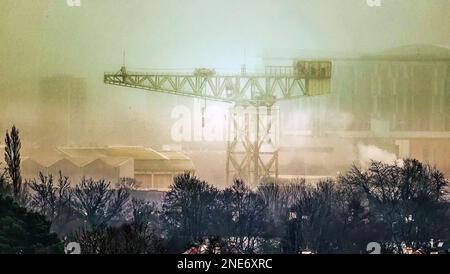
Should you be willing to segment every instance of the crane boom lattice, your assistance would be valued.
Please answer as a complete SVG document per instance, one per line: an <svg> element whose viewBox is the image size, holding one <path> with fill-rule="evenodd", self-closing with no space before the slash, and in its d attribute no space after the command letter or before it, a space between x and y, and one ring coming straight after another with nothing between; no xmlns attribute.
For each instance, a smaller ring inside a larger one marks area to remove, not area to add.
<svg viewBox="0 0 450 274"><path fill-rule="evenodd" d="M104 73L104 83L114 85L177 95L231 103L229 136L227 150L227 163L226 168L227 184L232 177L244 179L253 186L257 184L261 177L270 176L278 177L278 139L279 109L273 105L278 101L298 99L307 96L323 95L330 92L331 72L332 67L330 61L309 61L297 60L292 67L267 67L264 73L247 74L245 70L240 74L218 74L212 69L197 69L190 73L144 72L128 71L124 65L117 73Z"/></svg>

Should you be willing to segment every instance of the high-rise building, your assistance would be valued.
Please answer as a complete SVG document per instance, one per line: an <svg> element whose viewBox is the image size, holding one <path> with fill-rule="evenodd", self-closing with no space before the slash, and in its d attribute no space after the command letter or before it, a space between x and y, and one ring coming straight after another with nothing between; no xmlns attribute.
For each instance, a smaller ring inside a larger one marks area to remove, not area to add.
<svg viewBox="0 0 450 274"><path fill-rule="evenodd" d="M54 76L41 79L39 88L38 103L38 111L40 129L39 144L43 146L74 145L86 133L86 129L87 93L86 83L85 79L68 76Z"/></svg>

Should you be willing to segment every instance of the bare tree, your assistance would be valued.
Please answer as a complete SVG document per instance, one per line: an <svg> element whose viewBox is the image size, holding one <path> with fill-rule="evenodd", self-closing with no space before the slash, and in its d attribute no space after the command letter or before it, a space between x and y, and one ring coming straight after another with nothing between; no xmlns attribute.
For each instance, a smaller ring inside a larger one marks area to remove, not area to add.
<svg viewBox="0 0 450 274"><path fill-rule="evenodd" d="M116 227L103 225L90 229L82 228L73 235L72 239L81 245L82 254L151 254L162 253L164 252L163 241L158 235L152 232L145 231L141 226L137 226L133 224L126 223Z"/></svg>
<svg viewBox="0 0 450 274"><path fill-rule="evenodd" d="M20 151L21 147L21 143L19 135L19 130L14 126L13 126L10 133L6 131L5 144L5 151L4 155L5 157L5 161L7 165L7 170L13 186L13 196L18 200L21 193L22 187L22 180L20 166L21 160Z"/></svg>
<svg viewBox="0 0 450 274"><path fill-rule="evenodd" d="M284 186L279 185L274 181L270 181L268 182L264 182L260 185L258 187L257 191L259 196L262 198L266 205L271 219L275 220L278 216L282 215L281 212L286 211L289 206L287 200L288 196L284 193Z"/></svg>
<svg viewBox="0 0 450 274"><path fill-rule="evenodd" d="M89 229L85 227L82 227L70 236L70 241L74 241L80 244L82 254L102 254L105 250L108 244L107 239L105 236L107 227L102 225Z"/></svg>
<svg viewBox="0 0 450 274"><path fill-rule="evenodd" d="M131 202L132 212L133 218L132 222L136 225L142 226L146 229L155 230L161 231L160 222L160 210L156 204L156 203L133 198Z"/></svg>
<svg viewBox="0 0 450 274"><path fill-rule="evenodd" d="M267 206L261 196L254 192L245 185L243 181L236 179L233 185L223 191L222 200L223 211L224 211L225 223L228 229L225 236L227 236L228 245L238 249L240 252L249 253L256 253L258 246L262 241L265 234L268 222Z"/></svg>
<svg viewBox="0 0 450 274"><path fill-rule="evenodd" d="M84 220L85 220L90 227L94 227L110 223L112 221L120 222L126 210L126 205L129 201L129 194L127 190L123 188L117 189L110 189L110 184L103 180L96 181L91 178L91 179L82 178L81 184L77 185L74 191L75 200L74 201L74 207L79 216Z"/></svg>
<svg viewBox="0 0 450 274"><path fill-rule="evenodd" d="M268 210L269 216L273 221L281 221L280 218L283 219L287 216L289 210L297 201L303 195L306 190L306 183L304 179L297 179L286 184L280 184L275 181L267 181L263 182L259 187L258 185L257 193L264 201L266 205Z"/></svg>
<svg viewBox="0 0 450 274"><path fill-rule="evenodd" d="M338 181L357 192L363 193L372 212L379 216L379 222L383 223L386 231L383 241L391 242L393 246L400 246L400 242L424 242L433 237L446 234L442 231L442 223L445 218L445 211L446 207L445 200L446 193L445 188L448 183L443 174L435 168L412 159L405 159L402 165L390 165L377 162L372 162L367 170L363 170L355 166L346 174L340 177Z"/></svg>
<svg viewBox="0 0 450 274"><path fill-rule="evenodd" d="M62 233L66 227L74 218L74 214L72 206L73 198L73 194L68 177L64 177L60 171L59 173L59 177L56 185L52 175L45 176L41 173L39 173L39 180L34 179L29 182L30 187L33 191L31 198L31 207L45 216L52 223L52 227L57 233Z"/></svg>
<svg viewBox="0 0 450 274"><path fill-rule="evenodd" d="M101 224L90 228L82 227L70 236L71 240L80 243L83 254L151 254L164 252L163 242L159 225L159 211L155 204L141 200L131 199L131 206L133 219L126 223L116 226Z"/></svg>
<svg viewBox="0 0 450 274"><path fill-rule="evenodd" d="M330 180L320 181L316 186L309 186L305 187L302 194L298 199L293 207L292 207L287 225L288 231L288 252L298 252L303 249L309 249L321 253L331 253L337 246L338 233L341 220L338 215L339 191L335 183Z"/></svg>
<svg viewBox="0 0 450 274"><path fill-rule="evenodd" d="M163 206L162 210L164 221L170 237L173 242L175 249L185 248L188 243L197 240L202 237L208 236L214 232L214 221L216 216L218 190L190 173L187 172L174 178L174 182L171 186L169 191L165 194Z"/></svg>

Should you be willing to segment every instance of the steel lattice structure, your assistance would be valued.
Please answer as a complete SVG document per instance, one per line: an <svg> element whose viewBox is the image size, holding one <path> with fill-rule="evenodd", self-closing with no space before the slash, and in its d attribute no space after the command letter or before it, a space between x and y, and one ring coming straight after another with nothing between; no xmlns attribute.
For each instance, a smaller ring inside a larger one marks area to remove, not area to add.
<svg viewBox="0 0 450 274"><path fill-rule="evenodd" d="M227 183L231 177L242 178L252 185L256 185L261 177L270 176L278 177L278 108L273 105L277 102L283 100L291 100L307 96L322 95L330 92L331 68L331 61L296 61L292 67L267 67L265 73L253 74L216 75L215 70L203 69L198 69L191 73L162 73L132 72L123 67L116 73L105 73L103 82L107 84L205 99L232 103L233 107L230 112L230 124L227 151L227 163L226 167Z"/></svg>

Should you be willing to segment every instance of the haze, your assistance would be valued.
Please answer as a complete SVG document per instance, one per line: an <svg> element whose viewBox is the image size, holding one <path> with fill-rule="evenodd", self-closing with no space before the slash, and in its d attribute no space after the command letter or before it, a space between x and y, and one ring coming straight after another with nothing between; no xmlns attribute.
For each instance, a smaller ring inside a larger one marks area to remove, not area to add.
<svg viewBox="0 0 450 274"><path fill-rule="evenodd" d="M369 7L365 0L158 0L82 0L82 7L69 7L64 0L2 0L0 12L0 95L0 133L4 131L14 123L24 132L24 143L31 145L47 138L28 130L26 125L38 122L43 129L49 126L40 121L33 120L42 107L38 93L42 78L60 75L83 78L86 83L86 96L84 100L86 123L90 125L89 135L67 140L64 145L97 145L114 144L160 146L170 141L171 111L178 104L192 105L192 100L174 96L107 86L103 84L103 72L118 70L122 64L124 50L126 66L134 68L190 69L198 67L213 67L219 69L237 69L246 62L251 70L262 64L262 57L279 53L311 51L332 55L339 52L352 53L375 52L399 46L415 44L429 44L450 48L450 0L382 0L382 7Z"/></svg>

